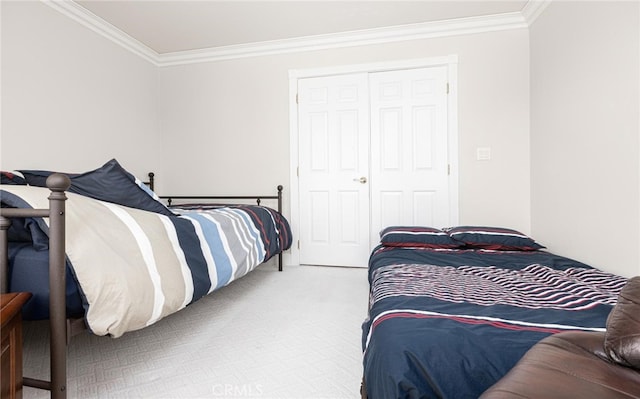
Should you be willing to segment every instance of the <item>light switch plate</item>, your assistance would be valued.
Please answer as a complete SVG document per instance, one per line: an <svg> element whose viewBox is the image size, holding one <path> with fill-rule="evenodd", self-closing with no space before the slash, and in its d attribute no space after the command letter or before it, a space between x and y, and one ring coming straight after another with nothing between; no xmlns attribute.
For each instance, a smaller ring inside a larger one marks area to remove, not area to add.
<svg viewBox="0 0 640 399"><path fill-rule="evenodd" d="M479 161L483 161L490 160L491 158L491 148L489 147L478 147L477 150L477 160Z"/></svg>

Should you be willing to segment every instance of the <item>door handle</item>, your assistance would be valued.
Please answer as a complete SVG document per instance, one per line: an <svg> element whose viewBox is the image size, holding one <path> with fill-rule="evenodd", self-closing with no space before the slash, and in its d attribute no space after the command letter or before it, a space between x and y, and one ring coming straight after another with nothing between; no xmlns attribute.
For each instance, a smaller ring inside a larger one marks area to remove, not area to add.
<svg viewBox="0 0 640 399"><path fill-rule="evenodd" d="M363 184L367 183L367 178L365 177L362 177L358 178L354 178L353 181L357 182L361 182L359 183Z"/></svg>

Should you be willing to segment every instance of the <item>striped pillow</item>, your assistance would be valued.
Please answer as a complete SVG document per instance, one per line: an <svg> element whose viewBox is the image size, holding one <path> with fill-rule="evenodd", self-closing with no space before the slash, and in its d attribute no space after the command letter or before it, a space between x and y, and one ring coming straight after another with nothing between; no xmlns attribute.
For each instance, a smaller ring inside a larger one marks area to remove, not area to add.
<svg viewBox="0 0 640 399"><path fill-rule="evenodd" d="M460 226L444 229L450 237L457 241L464 243L467 247L474 248L497 250L518 250L529 251L541 249L545 247L537 243L531 238L520 232L512 229L497 227L473 226Z"/></svg>
<svg viewBox="0 0 640 399"><path fill-rule="evenodd" d="M391 226L384 229L380 233L381 243L386 246L399 247L413 247L436 248L456 248L462 246L462 243L454 240L445 232L437 228L416 226Z"/></svg>

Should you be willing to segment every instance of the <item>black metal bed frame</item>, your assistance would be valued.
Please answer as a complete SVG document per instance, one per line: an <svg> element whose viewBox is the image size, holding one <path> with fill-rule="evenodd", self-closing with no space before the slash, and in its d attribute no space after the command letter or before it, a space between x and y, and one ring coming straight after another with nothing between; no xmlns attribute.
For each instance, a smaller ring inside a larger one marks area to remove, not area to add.
<svg viewBox="0 0 640 399"><path fill-rule="evenodd" d="M158 197L167 201L168 206L177 206L172 202L175 200L207 200L205 201L214 200L255 200L258 206L260 206L263 200L277 200L277 211L282 215L283 207L283 185L277 185L277 195L242 196L162 196ZM155 175L152 171L147 174L149 179L146 183L150 188L153 191L155 187ZM283 255L281 251L278 255L278 270L283 271ZM221 205L230 204L228 203L223 203Z"/></svg>
<svg viewBox="0 0 640 399"><path fill-rule="evenodd" d="M50 330L50 381L23 377L23 385L51 391L51 397L57 399L66 398L67 365L67 344L69 339L67 326L65 289L66 285L65 215L65 202L67 198L65 192L70 186L71 182L66 175L58 174L53 174L47 178L47 186L51 191L48 209L0 208L0 275L2 279L1 293L5 293L8 289L8 230L11 224L10 218L35 217L49 218L49 262L50 316L49 320Z"/></svg>
<svg viewBox="0 0 640 399"><path fill-rule="evenodd" d="M84 319L68 319L66 315L66 259L65 236L65 202L67 198L65 193L71 185L70 179L64 174L54 173L47 178L46 185L52 191L48 197L49 207L45 209L15 208L0 208L0 293L6 293L8 289L8 230L11 224L11 218L37 217L49 219L49 282L50 296L49 300L50 352L50 381L26 377L23 378L23 385L50 391L53 399L64 399L68 396L66 391L67 377L67 347L72 336L85 329ZM174 199L197 200L251 200L256 200L258 205L265 199L275 199L278 203L278 212L282 213L282 194L283 186L278 185L276 196L160 196L170 204ZM148 184L153 191L155 173L150 172ZM278 271L283 270L282 252L279 252Z"/></svg>

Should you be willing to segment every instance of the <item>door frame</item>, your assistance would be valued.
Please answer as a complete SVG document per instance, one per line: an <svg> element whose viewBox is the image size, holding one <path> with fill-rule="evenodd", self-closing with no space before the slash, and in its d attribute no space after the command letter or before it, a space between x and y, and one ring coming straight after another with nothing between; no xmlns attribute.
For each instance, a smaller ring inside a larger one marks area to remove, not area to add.
<svg viewBox="0 0 640 399"><path fill-rule="evenodd" d="M300 215L298 172L299 145L298 136L297 88L299 79L354 73L367 73L440 66L446 66L448 77L448 96L447 100L448 112L448 153L450 172L449 177L450 219L453 225L457 225L459 216L458 202L458 158L457 73L458 55L449 55L447 56L423 58L374 63L358 64L319 68L289 70L289 102L290 156L290 181L289 200L291 216L290 222L293 241L290 253L290 264L299 265L300 261L299 239Z"/></svg>

